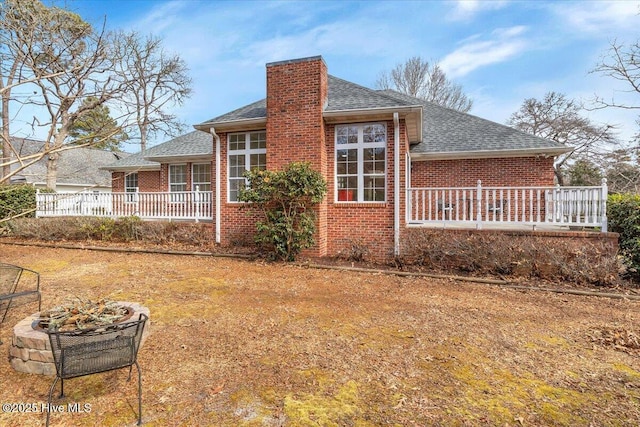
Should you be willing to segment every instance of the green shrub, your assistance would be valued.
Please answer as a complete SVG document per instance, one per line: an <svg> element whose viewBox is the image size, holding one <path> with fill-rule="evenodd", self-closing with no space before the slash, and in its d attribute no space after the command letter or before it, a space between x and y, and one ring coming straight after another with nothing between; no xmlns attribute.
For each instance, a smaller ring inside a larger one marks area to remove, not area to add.
<svg viewBox="0 0 640 427"><path fill-rule="evenodd" d="M115 224L115 233L117 238L126 242L131 241L135 241L140 240L140 230L142 226L143 222L141 218L137 216L126 216L118 219Z"/></svg>
<svg viewBox="0 0 640 427"><path fill-rule="evenodd" d="M83 223L80 228L86 236L86 239L92 240L111 241L116 231L116 221L111 218L94 218L93 221Z"/></svg>
<svg viewBox="0 0 640 427"><path fill-rule="evenodd" d="M8 219L20 216L35 217L36 199L36 189L30 185L12 185L10 186L0 186L0 220L8 220Z"/></svg>
<svg viewBox="0 0 640 427"><path fill-rule="evenodd" d="M629 275L637 280L640 279L640 195L634 194L613 194L608 197L607 215L608 219L609 231L620 233L619 242L620 250Z"/></svg>
<svg viewBox="0 0 640 427"><path fill-rule="evenodd" d="M311 247L314 243L313 235L315 231L315 214L312 208L323 199L326 193L326 182L320 173L311 169L310 163L295 162L290 164L281 171L253 170L245 174L249 181L249 187L240 190L239 200L250 203L246 207L251 210L260 212L263 218L256 223L257 231L255 239L259 245L266 246L273 258L289 261L293 261L303 249Z"/></svg>

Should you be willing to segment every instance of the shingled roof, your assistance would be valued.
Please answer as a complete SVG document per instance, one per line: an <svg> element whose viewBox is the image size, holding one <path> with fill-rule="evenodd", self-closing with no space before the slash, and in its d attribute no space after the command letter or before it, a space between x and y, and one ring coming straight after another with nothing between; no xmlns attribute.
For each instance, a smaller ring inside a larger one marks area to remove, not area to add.
<svg viewBox="0 0 640 427"><path fill-rule="evenodd" d="M483 153L492 154L498 151L520 153L529 151L557 155L572 149L560 143L541 138L489 120L448 108L392 90L383 90L378 91L396 99L408 102L419 102L423 107L423 129L422 142L411 147L411 153L433 158L459 157L472 155L480 157Z"/></svg>
<svg viewBox="0 0 640 427"><path fill-rule="evenodd" d="M83 147L78 147L60 152L60 157L58 161L58 170L57 181L58 185L68 185L92 187L96 186L111 187L111 174L100 168L119 159L126 159L128 153L109 151ZM12 182L25 182L31 184L42 184L46 183L47 158L45 157L35 163L22 170L11 179ZM20 157L24 157L43 152L45 141L17 138L11 138L11 142ZM12 164L12 171L19 166L16 164Z"/></svg>
<svg viewBox="0 0 640 427"><path fill-rule="evenodd" d="M408 102L404 100L395 99L388 95L347 81L330 75L328 77L328 103L324 111L326 112L352 110L359 110L379 108L384 108L403 107L421 104L414 101ZM215 124L244 120L266 118L266 98L256 102L208 120L198 126L217 125Z"/></svg>
<svg viewBox="0 0 640 427"><path fill-rule="evenodd" d="M450 158L537 154L557 155L571 150L569 147L522 132L507 126L448 108L391 90L373 90L339 78L328 75L328 101L324 111L328 113L355 110L359 111L389 108L404 108L418 106L422 107L422 132L420 140L410 148L416 158ZM202 129L210 126L247 121L266 120L266 98L217 117L195 126Z"/></svg>
<svg viewBox="0 0 640 427"><path fill-rule="evenodd" d="M161 162L169 160L186 159L212 158L213 152L213 140L211 135L205 132L196 130L180 136L179 136L141 152L135 154L111 164L105 166L103 169L114 171L123 170L159 170Z"/></svg>

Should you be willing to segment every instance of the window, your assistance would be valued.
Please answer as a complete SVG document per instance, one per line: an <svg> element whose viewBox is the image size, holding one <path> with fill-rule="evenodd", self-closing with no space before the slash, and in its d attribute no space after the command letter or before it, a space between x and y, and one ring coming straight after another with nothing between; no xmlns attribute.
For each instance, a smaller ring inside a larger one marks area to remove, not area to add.
<svg viewBox="0 0 640 427"><path fill-rule="evenodd" d="M211 191L211 166L210 162L205 164L192 164L192 191L196 191L196 187L201 191Z"/></svg>
<svg viewBox="0 0 640 427"><path fill-rule="evenodd" d="M183 194L174 194L176 193L187 192L187 165L181 164L183 165L169 165L169 192L173 194L170 194L170 201L176 203L184 202L186 196Z"/></svg>
<svg viewBox="0 0 640 427"><path fill-rule="evenodd" d="M386 174L386 147L387 141L385 124L364 124L354 125L336 126L336 200L340 202L385 202Z"/></svg>
<svg viewBox="0 0 640 427"><path fill-rule="evenodd" d="M187 170L186 165L169 165L169 192L180 192L187 191Z"/></svg>
<svg viewBox="0 0 640 427"><path fill-rule="evenodd" d="M139 189L138 184L138 173L131 173L125 175L125 181L124 185L125 189L125 193L137 193ZM133 203L137 202L137 195L133 194L127 194L125 199L127 203Z"/></svg>
<svg viewBox="0 0 640 427"><path fill-rule="evenodd" d="M255 132L229 134L228 147L228 198L229 202L238 202L238 197L239 189L248 183L243 175L245 171L256 169L262 170L266 169L266 131L257 131Z"/></svg>

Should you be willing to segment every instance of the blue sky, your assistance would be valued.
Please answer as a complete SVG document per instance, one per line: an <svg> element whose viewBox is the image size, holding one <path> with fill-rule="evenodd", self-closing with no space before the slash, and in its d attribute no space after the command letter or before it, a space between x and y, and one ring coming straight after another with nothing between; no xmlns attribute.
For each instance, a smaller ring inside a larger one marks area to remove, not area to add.
<svg viewBox="0 0 640 427"><path fill-rule="evenodd" d="M331 75L373 88L379 73L414 55L440 62L449 77L458 82L475 102L471 114L502 123L529 97L541 98L547 91L557 91L587 102L597 94L606 98L630 96L621 92L625 87L608 78L589 73L614 39L624 43L640 40L640 1L351 1L268 1L130 0L126 1L76 0L66 4L89 22L96 23L106 17L109 29L136 30L162 37L167 50L179 53L188 64L193 81L194 95L175 113L188 124L198 123L262 98L265 94L265 63L322 54ZM620 125L620 138L627 141L636 130L634 112L615 110L589 112L592 120ZM640 106L640 98L636 93L635 104Z"/></svg>

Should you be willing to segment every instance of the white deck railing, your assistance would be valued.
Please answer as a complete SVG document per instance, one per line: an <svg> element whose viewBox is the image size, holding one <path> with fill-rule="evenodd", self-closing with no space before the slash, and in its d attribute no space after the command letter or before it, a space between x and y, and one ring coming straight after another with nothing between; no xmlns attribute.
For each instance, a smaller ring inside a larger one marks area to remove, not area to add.
<svg viewBox="0 0 640 427"><path fill-rule="evenodd" d="M164 192L144 193L140 192L108 193L85 191L80 193L69 194L63 193L37 193L36 198L36 217L75 216L121 217L134 215L144 219L189 220L212 220L212 192L208 191L173 192Z"/></svg>
<svg viewBox="0 0 640 427"><path fill-rule="evenodd" d="M476 187L411 188L407 189L407 225L447 224L465 226L479 229L488 224L506 227L521 225L532 227L546 225L591 227L599 227L603 232L607 231L606 205L607 195L606 180L600 186L586 187L483 187L480 180Z"/></svg>

